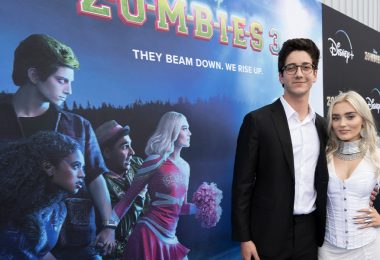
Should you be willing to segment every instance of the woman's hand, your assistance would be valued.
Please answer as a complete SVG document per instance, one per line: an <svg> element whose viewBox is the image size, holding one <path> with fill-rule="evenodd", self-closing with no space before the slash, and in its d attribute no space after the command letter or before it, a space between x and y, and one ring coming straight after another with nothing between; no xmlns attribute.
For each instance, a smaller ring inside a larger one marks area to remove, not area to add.
<svg viewBox="0 0 380 260"><path fill-rule="evenodd" d="M371 227L379 227L380 225L380 216L376 209L372 207L368 208L358 210L359 213L361 213L353 218L355 219L354 223L360 225L359 228L361 229Z"/></svg>
<svg viewBox="0 0 380 260"><path fill-rule="evenodd" d="M107 228L103 228L99 234L98 233L97 238L94 245L101 249L102 253L102 255L106 255L110 254L114 251L116 246L115 235L115 230L113 229Z"/></svg>

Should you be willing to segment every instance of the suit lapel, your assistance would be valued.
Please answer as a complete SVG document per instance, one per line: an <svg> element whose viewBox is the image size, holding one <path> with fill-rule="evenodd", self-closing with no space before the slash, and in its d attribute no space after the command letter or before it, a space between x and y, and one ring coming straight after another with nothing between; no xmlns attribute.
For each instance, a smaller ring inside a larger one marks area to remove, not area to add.
<svg viewBox="0 0 380 260"><path fill-rule="evenodd" d="M315 177L320 179L324 181L328 181L327 164L326 156L325 152L327 139L327 134L326 132L324 119L316 115L316 119L315 123L320 142L320 149L317 167L323 167L320 169L324 169L324 171L316 171L316 173Z"/></svg>
<svg viewBox="0 0 380 260"><path fill-rule="evenodd" d="M294 169L294 163L293 152L290 133L285 111L279 98L278 100L273 103L271 108L272 114L272 119L280 141L281 146L289 168L291 175L294 181L295 176Z"/></svg>
<svg viewBox="0 0 380 260"><path fill-rule="evenodd" d="M317 116L316 117L315 123L319 138L321 146L321 148L325 149L325 145L326 139L324 125L322 121L324 119L322 119Z"/></svg>

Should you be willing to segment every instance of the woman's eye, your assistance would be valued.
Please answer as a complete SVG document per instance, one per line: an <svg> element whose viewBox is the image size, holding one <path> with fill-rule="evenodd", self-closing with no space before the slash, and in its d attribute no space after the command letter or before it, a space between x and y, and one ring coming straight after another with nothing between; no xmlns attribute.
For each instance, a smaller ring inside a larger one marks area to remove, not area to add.
<svg viewBox="0 0 380 260"><path fill-rule="evenodd" d="M72 164L72 169L75 170L79 170L82 166L79 164L74 164L73 166Z"/></svg>

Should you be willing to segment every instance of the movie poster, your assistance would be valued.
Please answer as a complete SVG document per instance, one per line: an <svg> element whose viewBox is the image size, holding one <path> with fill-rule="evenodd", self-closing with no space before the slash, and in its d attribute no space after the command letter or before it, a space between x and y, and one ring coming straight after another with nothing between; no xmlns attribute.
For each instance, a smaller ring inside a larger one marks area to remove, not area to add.
<svg viewBox="0 0 380 260"><path fill-rule="evenodd" d="M240 251L238 243L231 241L230 226L230 196L236 140L240 125L245 114L277 99L284 92L278 80L277 59L282 42L289 38L300 37L312 38L322 51L321 5L319 1L311 0L240 1L210 0L189 1L151 0L37 0L31 1L13 0L2 2L0 9L0 26L2 33L2 47L0 51L0 89L3 95L17 91L12 81L13 52L21 40L34 33L41 33L51 35L71 47L79 59L80 67L76 72L71 95L64 105L65 109L81 115L89 120L95 128L106 121L113 119L123 125L128 124L131 130L130 134L136 154L145 159L144 149L147 141L157 125L159 119L166 111L178 111L186 116L192 134L190 148L183 149L182 156L191 167L188 194L188 200L203 182L214 183L223 191L222 215L218 224L210 229L202 228L194 216L180 216L176 232L178 240L190 250L189 259L239 259ZM318 113L323 114L322 65L320 61L319 79L313 87L310 103Z"/></svg>

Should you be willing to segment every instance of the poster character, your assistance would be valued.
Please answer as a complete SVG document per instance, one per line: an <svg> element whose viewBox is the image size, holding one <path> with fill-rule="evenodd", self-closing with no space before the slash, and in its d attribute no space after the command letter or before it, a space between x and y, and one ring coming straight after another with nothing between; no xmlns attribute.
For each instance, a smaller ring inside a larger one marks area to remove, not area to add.
<svg viewBox="0 0 380 260"><path fill-rule="evenodd" d="M143 160L139 157L135 155L135 151L132 147L132 140L130 136L130 129L128 125L122 126L114 120L110 120L99 126L95 131L96 136L106 163L107 168L111 171L104 175L111 198L111 202L113 206L124 196L125 192L129 189L138 169L142 164ZM146 189L143 189L137 196L126 214L120 221L115 232L117 245L116 246L116 251L109 256L102 257L105 259L117 259L121 258L127 244L128 239L132 232L133 228L136 224L139 217L143 211L144 204L148 203L146 199Z"/></svg>
<svg viewBox="0 0 380 260"><path fill-rule="evenodd" d="M67 213L64 201L64 197L68 194L77 193L84 183L84 157L77 142L72 138L56 132L39 132L28 139L11 142L3 146L0 152L0 192L3 196L0 196L0 259L40 259L44 257L52 257L50 251L57 242L59 233Z"/></svg>
<svg viewBox="0 0 380 260"><path fill-rule="evenodd" d="M189 125L185 116L176 112L167 112L161 118L155 131L148 141L145 151L148 156L139 170L130 188L126 193L122 200L114 207L114 215L116 219L121 219L128 211L136 195L147 186L148 192L151 200L149 208L145 212L144 216L140 218L129 239L123 259L185 259L189 250L178 241L176 234L176 228L180 215L191 214L196 214L196 208L194 204L187 202L187 195L190 173L190 169L189 165L181 156L181 149L190 147L190 139L191 133L189 129Z"/></svg>
<svg viewBox="0 0 380 260"><path fill-rule="evenodd" d="M95 216L93 206L98 208L103 221L108 221L112 211L108 190L102 174L108 171L105 166L94 132L89 121L76 114L65 111L59 108L72 93L72 83L74 79L74 69L79 68L79 62L71 48L52 37L42 34L32 34L19 43L14 53L13 72L12 76L14 83L18 88L15 94L5 99L0 102L0 140L14 140L29 136L42 130L56 131L68 135L77 141L84 156L86 171L85 185L75 196L66 200L67 211L67 217L62 229L58 245L55 249L55 255L59 258L67 259L75 257L80 258L100 259L100 255L91 244L96 240ZM98 234L97 239L100 245L105 246L106 253L112 250L114 243L114 230L104 227Z"/></svg>

